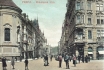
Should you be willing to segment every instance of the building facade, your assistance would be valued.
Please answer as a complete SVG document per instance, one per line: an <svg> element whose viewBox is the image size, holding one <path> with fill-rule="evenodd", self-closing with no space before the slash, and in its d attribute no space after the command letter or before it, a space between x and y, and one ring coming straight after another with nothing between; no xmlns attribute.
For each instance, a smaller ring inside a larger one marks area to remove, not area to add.
<svg viewBox="0 0 104 70"><path fill-rule="evenodd" d="M22 13L22 10L11 0L0 0L0 57L4 56L8 58L8 59L12 57L12 56L16 57L21 60L25 58L35 58L37 53L38 54L40 53L38 52L40 48L41 44L43 44L43 43L43 42L39 42L43 40L45 41L44 44L45 43L47 42L44 40L46 40L44 36L45 35L39 35L42 33L39 28L39 26L34 24L34 23L38 23L38 20L35 21L35 22L31 20L29 20L29 18L27 14L26 13Z"/></svg>
<svg viewBox="0 0 104 70"><path fill-rule="evenodd" d="M75 0L71 1L73 0L68 0L66 5L67 9L67 11L65 17L65 21L66 19L65 25L67 25L67 27L64 28L67 28L68 27L68 36L65 37L68 38L67 43L68 47L68 51L67 52L71 55L75 54L76 56L80 55L82 56L86 56L86 55L90 56L91 59L103 59L104 57L104 41L103 43L104 39L104 0Z"/></svg>
<svg viewBox="0 0 104 70"><path fill-rule="evenodd" d="M36 34L35 39L36 39L35 44L35 49L34 47L35 51L35 57L43 57L44 53L45 55L45 50L44 50L47 44L47 40L44 35L44 32L41 31L39 27L38 18L34 20L33 19L33 23L35 27L35 36Z"/></svg>
<svg viewBox="0 0 104 70"><path fill-rule="evenodd" d="M12 56L20 56L20 52L19 54L20 51L18 50L17 35L17 26L18 24L22 24L20 17L20 15L22 11L19 7L14 4L11 0L7 0L7 3L6 0L4 4L4 0L0 0L0 56L9 56L7 57Z"/></svg>

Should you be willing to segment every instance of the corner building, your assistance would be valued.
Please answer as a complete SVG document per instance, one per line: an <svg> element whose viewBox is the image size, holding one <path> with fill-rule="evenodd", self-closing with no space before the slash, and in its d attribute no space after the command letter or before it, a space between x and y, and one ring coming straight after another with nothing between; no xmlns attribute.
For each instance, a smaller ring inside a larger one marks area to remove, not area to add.
<svg viewBox="0 0 104 70"><path fill-rule="evenodd" d="M13 56L20 56L18 48L17 39L17 25L20 24L21 24L20 16L22 11L19 7L14 4L12 0L0 0L0 56L8 56L6 57Z"/></svg>
<svg viewBox="0 0 104 70"><path fill-rule="evenodd" d="M0 0L0 57L4 56L8 59L9 59L13 56L18 58L16 59L20 59L21 60L27 58L33 58L37 57L35 55L36 49L34 48L38 47L36 45L36 31L37 31L33 21L32 20L30 21L27 14L26 13L22 13L22 10L11 0Z"/></svg>
<svg viewBox="0 0 104 70"><path fill-rule="evenodd" d="M65 16L66 22L65 24L67 24L68 30L68 46L70 49L68 51L70 54L71 55L75 54L76 56L81 55L87 56L86 55L90 56L91 59L104 59L104 0L68 0L66 5L67 7L67 11Z"/></svg>

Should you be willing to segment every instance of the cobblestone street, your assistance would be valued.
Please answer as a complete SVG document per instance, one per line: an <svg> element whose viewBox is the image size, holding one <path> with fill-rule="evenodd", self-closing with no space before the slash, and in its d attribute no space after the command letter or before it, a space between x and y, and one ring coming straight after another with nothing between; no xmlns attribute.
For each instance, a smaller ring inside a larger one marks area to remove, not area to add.
<svg viewBox="0 0 104 70"><path fill-rule="evenodd" d="M65 63L63 60L62 64L62 68L59 68L58 65L58 61L54 60L54 59L51 61L49 61L49 66L46 66L46 67L42 65L44 64L43 59L39 59L35 60L30 60L29 63L29 67L28 65L29 69L30 70L69 70L65 68ZM84 63L80 62L82 63L76 65L76 67L74 67L74 66L71 61L69 64L70 66L70 70L104 70L104 66L103 68L104 64L103 65L104 61L104 60L92 60L88 63ZM15 65L15 69L13 70L25 70L24 61L20 62L16 62ZM7 62L7 70L12 70L12 65L11 67L10 62ZM2 70L2 65L0 62L0 70Z"/></svg>

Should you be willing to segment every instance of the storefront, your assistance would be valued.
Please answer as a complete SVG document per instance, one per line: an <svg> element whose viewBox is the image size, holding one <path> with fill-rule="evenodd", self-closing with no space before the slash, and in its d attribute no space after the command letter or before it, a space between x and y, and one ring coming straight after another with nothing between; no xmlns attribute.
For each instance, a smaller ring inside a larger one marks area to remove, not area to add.
<svg viewBox="0 0 104 70"><path fill-rule="evenodd" d="M98 46L97 49L97 59L100 60L104 59L104 47L100 46Z"/></svg>
<svg viewBox="0 0 104 70"><path fill-rule="evenodd" d="M93 51L92 47L88 47L88 55L92 61L93 58Z"/></svg>

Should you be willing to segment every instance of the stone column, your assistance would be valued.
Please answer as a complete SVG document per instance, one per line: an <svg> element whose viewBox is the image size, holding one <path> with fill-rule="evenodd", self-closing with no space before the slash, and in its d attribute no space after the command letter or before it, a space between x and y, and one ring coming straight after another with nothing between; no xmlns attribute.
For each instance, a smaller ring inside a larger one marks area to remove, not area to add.
<svg viewBox="0 0 104 70"><path fill-rule="evenodd" d="M87 43L84 47L84 58L87 54L88 56L88 47Z"/></svg>
<svg viewBox="0 0 104 70"><path fill-rule="evenodd" d="M93 49L93 58L95 61L96 57L96 46L94 44Z"/></svg>
<svg viewBox="0 0 104 70"><path fill-rule="evenodd" d="M33 49L32 53L33 51L33 57L34 59L34 54L35 56L34 51Z"/></svg>
<svg viewBox="0 0 104 70"><path fill-rule="evenodd" d="M26 57L26 53L24 51L24 60Z"/></svg>
<svg viewBox="0 0 104 70"><path fill-rule="evenodd" d="M76 56L80 55L79 54L78 50L76 50Z"/></svg>

